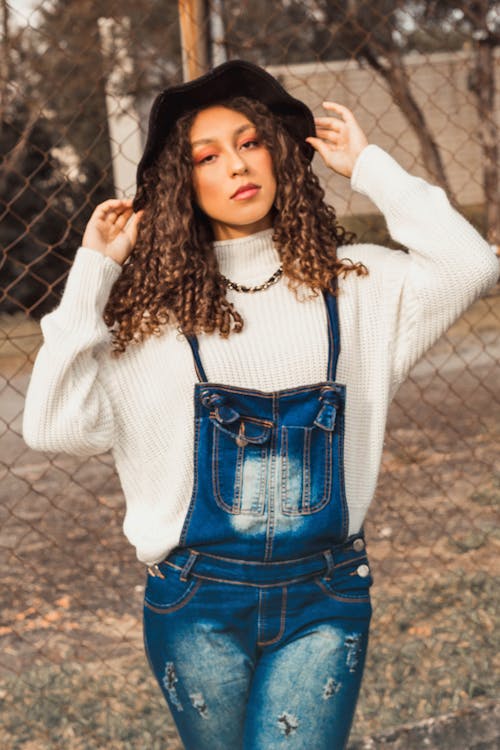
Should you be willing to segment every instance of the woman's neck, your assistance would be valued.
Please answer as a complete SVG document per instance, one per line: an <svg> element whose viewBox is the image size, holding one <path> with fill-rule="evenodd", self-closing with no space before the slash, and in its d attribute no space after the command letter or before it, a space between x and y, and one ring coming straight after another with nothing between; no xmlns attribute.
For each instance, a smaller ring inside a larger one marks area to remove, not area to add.
<svg viewBox="0 0 500 750"><path fill-rule="evenodd" d="M257 284L267 279L280 266L280 258L272 240L273 228L268 228L244 237L222 240L217 240L212 243L219 267L220 272L233 282L252 285Z"/></svg>

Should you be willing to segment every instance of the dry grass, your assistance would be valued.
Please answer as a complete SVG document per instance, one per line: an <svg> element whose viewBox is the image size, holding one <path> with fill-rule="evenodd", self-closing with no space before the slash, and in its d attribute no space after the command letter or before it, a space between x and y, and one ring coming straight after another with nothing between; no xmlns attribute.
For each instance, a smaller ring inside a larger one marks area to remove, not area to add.
<svg viewBox="0 0 500 750"><path fill-rule="evenodd" d="M375 584L373 588L374 615L367 666L353 737L357 737L466 706L472 700L489 700L498 695L498 624L495 620L495 581L498 575L498 506L500 499L500 393L498 371L500 356L500 297L494 296L475 304L430 351L398 393L390 413L380 484L366 526ZM2 323L5 334L0 344L0 367L6 382L1 406L10 427L0 438L2 451L10 463L3 473L0 536L1 595L0 746L6 750L98 750L180 750L172 724L143 654L140 623L144 572L122 535L123 500L109 455L84 461L70 456L51 456L51 461L26 449L19 437L19 407L29 370L26 360L40 342L37 326L20 319Z"/></svg>

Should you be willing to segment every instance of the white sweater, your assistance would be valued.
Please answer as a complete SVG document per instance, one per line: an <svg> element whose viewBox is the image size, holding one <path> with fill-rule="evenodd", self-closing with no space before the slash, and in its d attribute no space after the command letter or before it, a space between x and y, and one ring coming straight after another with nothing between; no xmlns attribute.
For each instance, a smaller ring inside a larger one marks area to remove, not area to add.
<svg viewBox="0 0 500 750"><path fill-rule="evenodd" d="M149 564L160 561L177 545L189 504L193 482L193 386L196 376L189 344L172 326L161 336L131 345L119 358L110 357L111 335L101 317L112 286L122 270L120 265L91 248L79 247L60 304L40 321L44 339L35 361L24 410L23 435L27 445L37 450L89 455L112 451L126 501L124 534L135 547L138 559ZM336 380L346 385L345 446L345 477L350 534L359 530L373 496L379 471L388 408L392 397L414 363L477 298L494 286L499 274L499 263L489 244L450 205L444 190L408 173L384 150L372 143L359 154L350 182L353 189L368 196L384 215L392 238L410 250L409 254L373 244L346 245L338 249L339 256L365 263L371 273L357 277L354 272L339 280L340 294L338 298L341 344ZM243 331L224 340L217 334L199 336L200 353L209 381L268 391L315 383L326 378L328 349L326 308L322 296L299 302L282 277L276 284L256 294L227 291L246 322ZM214 242L221 273L234 281L251 285L267 280L279 265L279 257L271 241L271 228L241 239Z"/></svg>

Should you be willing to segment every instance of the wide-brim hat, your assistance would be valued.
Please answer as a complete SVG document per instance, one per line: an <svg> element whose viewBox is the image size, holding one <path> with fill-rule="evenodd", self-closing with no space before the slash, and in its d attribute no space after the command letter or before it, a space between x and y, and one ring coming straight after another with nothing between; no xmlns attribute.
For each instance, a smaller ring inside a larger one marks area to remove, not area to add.
<svg viewBox="0 0 500 750"><path fill-rule="evenodd" d="M279 116L283 125L300 146L309 161L313 159L314 149L304 140L309 136L316 136L314 117L308 106L288 93L278 80L261 67L248 61L236 59L221 64L202 76L187 82L166 88L157 95L152 105L149 118L148 131L144 152L138 165L136 180L137 188L142 185L145 170L154 163L164 145L168 135L178 118L190 111L215 104L233 96L245 96L262 102L275 114ZM139 208L134 199L134 211Z"/></svg>

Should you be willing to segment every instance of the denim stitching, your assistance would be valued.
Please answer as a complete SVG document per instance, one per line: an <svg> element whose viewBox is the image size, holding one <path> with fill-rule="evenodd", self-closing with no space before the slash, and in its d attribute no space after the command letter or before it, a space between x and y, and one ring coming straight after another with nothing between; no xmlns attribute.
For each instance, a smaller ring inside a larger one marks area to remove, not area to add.
<svg viewBox="0 0 500 750"><path fill-rule="evenodd" d="M288 466L288 431L286 426L282 424L281 431L280 451L281 465L281 485L280 498L283 510L285 511L288 494L288 473L289 475Z"/></svg>
<svg viewBox="0 0 500 750"><path fill-rule="evenodd" d="M200 587L203 581L198 576L198 580L193 580L179 598L167 606L162 606L160 603L151 601L145 598L144 601L144 606L153 611L160 614L168 613L179 609L190 601L192 597Z"/></svg>
<svg viewBox="0 0 500 750"><path fill-rule="evenodd" d="M277 501L276 492L276 483L275 479L276 473L277 453L276 449L277 445L277 427L279 420L279 395L277 399L273 394L272 407L273 422L276 426L271 433L269 449L270 464L268 510L266 524L266 540L264 557L266 561L271 558L274 539L274 525L276 501Z"/></svg>
<svg viewBox="0 0 500 750"><path fill-rule="evenodd" d="M220 434L216 427L213 424L211 432L213 444L212 457L212 485L213 495L217 504L224 510L229 513L233 512L231 507L224 501L220 487L219 464L219 438ZM235 473L237 468L235 467Z"/></svg>
<svg viewBox="0 0 500 750"><path fill-rule="evenodd" d="M233 500L230 506L233 513L240 513L241 511L243 487L243 468L244 462L245 446L236 446L236 457L234 479L234 484L232 489L232 493ZM230 454L234 454L235 446L232 444ZM219 472L219 456L217 452L217 457L218 463L216 468ZM219 474L218 486L220 489L220 476Z"/></svg>
<svg viewBox="0 0 500 750"><path fill-rule="evenodd" d="M232 565L236 563L240 565L262 566L266 568L276 566L292 565L315 559L323 561L325 550L331 550L334 555L334 559L339 555L349 555L348 559L342 561L335 564L335 567L343 567L355 561L368 561L367 551L366 547L358 552L352 549L352 544L355 539L363 538L362 534L359 532L354 534L344 542L340 544L324 548L315 553L292 558L288 558L284 560L275 560L269 561L253 560L224 556L209 552L198 552L198 559L208 558L225 561ZM158 564L162 565L164 564L175 568L181 570L191 552L196 552L196 550L189 547L184 548L186 555L186 560L183 560L178 566L169 558L181 550L178 546L172 552L170 556Z"/></svg>
<svg viewBox="0 0 500 750"><path fill-rule="evenodd" d="M257 646L260 642L261 630L261 609L262 591L260 587L259 588L258 597L257 620Z"/></svg>
<svg viewBox="0 0 500 750"><path fill-rule="evenodd" d="M243 489L243 475L244 453L246 446L234 446L237 452L236 457L235 474L233 492L233 505L228 505L222 496L222 492L220 484L219 462L219 448L220 432L212 423L212 436L213 440L212 461L212 483L213 495L216 502L223 510L230 514L263 515L264 505L263 499L260 495L257 510L249 509L241 510L241 500ZM260 475L259 486L265 485L267 467L266 446L251 446L256 450L260 450L259 471ZM225 435L226 440L232 439Z"/></svg>
<svg viewBox="0 0 500 750"><path fill-rule="evenodd" d="M280 398L287 395L291 395L305 391L312 390L320 390L325 387L334 384L339 388L341 393L346 389L346 385L330 380L320 381L314 384L306 385L274 391L262 391L257 389L245 388L244 389L226 384L211 382L207 382L195 384L196 387L203 386L203 388L223 389L229 392L244 395L256 395L265 399L271 399Z"/></svg>
<svg viewBox="0 0 500 750"><path fill-rule="evenodd" d="M304 510L305 502L302 503L302 509L299 508L295 509L288 495L288 470L284 483L286 492L281 495L283 513L290 516L309 515L318 512L326 507L331 500L332 482L332 442L333 440L331 432L324 435L325 444L324 491L322 498L312 506L309 498L307 510ZM303 454L303 485L306 485L305 473L309 472L309 477L307 482L307 493L303 489L302 496L306 495L306 500L308 491L310 499L310 473L311 475L310 463L310 440L308 444L309 451L306 451L306 446L307 440L304 435ZM282 456L282 460L288 469L288 431L290 426L282 425L282 433L287 435L286 440L287 452L286 457ZM307 431L311 434L313 428L305 427L303 432ZM345 531L343 526L342 533L344 536Z"/></svg>
<svg viewBox="0 0 500 750"><path fill-rule="evenodd" d="M233 488L233 505L227 504L222 496L222 491L220 487L219 470L219 448L220 430L212 423L216 430L211 432L214 436L212 468L212 477L213 493L217 503L221 508L229 513L237 514L241 513L253 515L263 515L264 504L261 491L259 486L259 497L256 511L252 507L247 510L241 510L241 502L243 490L243 476L244 456L245 446L237 446L234 487ZM264 443L260 449L261 453L260 458L260 486L265 483L267 470L266 461L266 447ZM271 428L274 424L271 421L245 415L243 419ZM211 411L210 416L214 416L215 412ZM251 447L257 449L257 445ZM231 438L224 433L227 438Z"/></svg>
<svg viewBox="0 0 500 750"><path fill-rule="evenodd" d="M269 460L268 449L267 444L263 449L261 458L263 463L262 465L263 471L260 472L260 482L259 487L258 506L259 513L262 514L265 508L266 492L268 473Z"/></svg>
<svg viewBox="0 0 500 750"><path fill-rule="evenodd" d="M339 417L338 444L338 449L337 453L338 457L340 495L342 511L342 536L347 535L349 524L349 510L346 497L345 487L344 464L344 409L342 407ZM343 400L343 407L345 406L345 400Z"/></svg>
<svg viewBox="0 0 500 750"><path fill-rule="evenodd" d="M273 639L266 641L261 641L259 636L258 643L259 646L265 646L273 644L280 640L283 634L285 625L286 617L287 590L287 587L283 585L281 605L280 622L280 627L277 635ZM259 608L260 606L260 593L259 595Z"/></svg>
<svg viewBox="0 0 500 750"><path fill-rule="evenodd" d="M310 441L310 431L306 425L302 428L300 428L302 435L302 491L301 496L298 501L297 511L301 514L308 515L310 512L310 486L311 484L310 479L311 463L309 459Z"/></svg>
<svg viewBox="0 0 500 750"><path fill-rule="evenodd" d="M319 552L295 558L289 558L285 560L262 561L258 560L252 560L223 556L208 552L199 553L201 558L206 557L227 561L230 563L237 563L247 565L275 566L298 563L316 558L320 560L324 557L324 550L320 550ZM168 565L181 569L182 566L178 566L167 559L163 562ZM189 553L196 550L191 550L191 548L186 548L186 552ZM323 549L333 549L335 552L335 547ZM343 549L344 545L339 546Z"/></svg>
<svg viewBox="0 0 500 750"><path fill-rule="evenodd" d="M326 595L333 599L341 601L352 602L370 602L370 594L363 595L359 596L358 594L353 595L345 594L340 594L333 592L327 587L323 584L321 580L315 578L314 581Z"/></svg>
<svg viewBox="0 0 500 750"><path fill-rule="evenodd" d="M201 419L198 410L197 404L195 401L195 414L199 414L195 418L195 425L193 463L193 488L189 506L181 532L180 539L180 544L184 544L186 539L187 534L194 508L196 500L198 485L199 474L198 470L199 452L198 448L199 444L199 438L201 426Z"/></svg>
<svg viewBox="0 0 500 750"><path fill-rule="evenodd" d="M263 428L259 438L263 435L270 432L274 425L271 421L247 415L240 415L240 423L250 422L258 425ZM230 437L236 438L236 432L221 424L216 415L216 411L211 411L208 416L210 420L219 431ZM252 442L251 438L248 442ZM253 443L257 445L261 443Z"/></svg>
<svg viewBox="0 0 500 750"><path fill-rule="evenodd" d="M192 573L193 577L218 583L222 583L240 586L247 586L259 588L274 588L295 583L304 582L313 579L324 572L320 570L292 578L288 578L281 580L268 583L266 582L260 582L246 581L231 579L226 579L208 575L203 573Z"/></svg>
<svg viewBox="0 0 500 750"><path fill-rule="evenodd" d="M368 564L368 559L366 555L367 554L363 554L358 557L354 557L351 559L335 564L334 569L335 570L346 567L354 565L358 566L362 563Z"/></svg>
<svg viewBox="0 0 500 750"><path fill-rule="evenodd" d="M260 449L259 469L258 493L256 506L254 511L254 496L251 500L251 504L249 510L244 512L254 515L263 515L265 504L265 486L267 479L267 467L268 463L267 446L263 445Z"/></svg>

